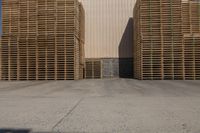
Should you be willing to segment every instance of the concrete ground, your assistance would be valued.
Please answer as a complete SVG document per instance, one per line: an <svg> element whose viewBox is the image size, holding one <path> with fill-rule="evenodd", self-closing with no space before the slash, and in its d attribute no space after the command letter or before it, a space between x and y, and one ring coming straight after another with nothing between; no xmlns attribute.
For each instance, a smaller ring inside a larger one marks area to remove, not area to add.
<svg viewBox="0 0 200 133"><path fill-rule="evenodd" d="M93 80L71 81L36 81L10 82L0 81L0 133L2 133L7 129L15 129L19 131L14 133L20 133L20 129L29 129L33 132L52 132L87 133L200 133L200 81L140 81L129 79L106 79L102 80Z"/></svg>

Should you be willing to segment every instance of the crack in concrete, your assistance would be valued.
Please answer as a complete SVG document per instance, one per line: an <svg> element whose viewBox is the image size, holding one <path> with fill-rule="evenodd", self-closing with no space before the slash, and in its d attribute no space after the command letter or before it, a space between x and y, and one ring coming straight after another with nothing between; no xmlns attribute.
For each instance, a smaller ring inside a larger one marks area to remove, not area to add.
<svg viewBox="0 0 200 133"><path fill-rule="evenodd" d="M81 98L69 111L69 112L62 117L52 128L52 131L54 131L54 130L58 125L62 123L62 121L70 115L78 106L83 100L85 98Z"/></svg>

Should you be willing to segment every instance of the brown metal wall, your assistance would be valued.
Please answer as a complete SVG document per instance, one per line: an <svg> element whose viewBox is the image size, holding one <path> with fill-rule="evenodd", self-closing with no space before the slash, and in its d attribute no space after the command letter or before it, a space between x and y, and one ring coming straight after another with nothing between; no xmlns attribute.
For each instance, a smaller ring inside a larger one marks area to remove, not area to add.
<svg viewBox="0 0 200 133"><path fill-rule="evenodd" d="M85 52L86 58L125 58L129 57L128 58L133 56L132 47L132 28L132 17L135 0L80 0L83 4L85 11L86 24L85 45Z"/></svg>

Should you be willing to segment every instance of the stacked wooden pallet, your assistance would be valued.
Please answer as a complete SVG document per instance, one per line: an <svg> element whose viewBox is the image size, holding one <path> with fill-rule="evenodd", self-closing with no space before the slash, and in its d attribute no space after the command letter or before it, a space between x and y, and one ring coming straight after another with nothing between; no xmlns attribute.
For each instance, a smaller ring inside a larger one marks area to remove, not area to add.
<svg viewBox="0 0 200 133"><path fill-rule="evenodd" d="M2 64L1 66L2 62L1 54L2 56L1 51L1 36L0 39L0 81L2 77L1 74L2 76Z"/></svg>
<svg viewBox="0 0 200 133"><path fill-rule="evenodd" d="M3 30L1 51L2 55L2 79L9 80L56 80L79 79L83 79L83 67L84 51L83 47L84 43L84 11L82 5L76 0L7 0L2 0L3 22Z"/></svg>
<svg viewBox="0 0 200 133"><path fill-rule="evenodd" d="M200 80L200 34L192 34L194 35L189 34L188 35L184 35L183 41L184 45L184 50L185 48L184 54L185 58L184 59L185 75L185 79L190 80L198 80L196 79Z"/></svg>
<svg viewBox="0 0 200 133"><path fill-rule="evenodd" d="M85 61L85 51L84 53L85 49L84 51L85 36L85 12L82 4L80 2L79 7L79 14L80 12L79 17L80 23L79 27L80 31L79 44L79 50L80 54L79 55L80 60L80 64L79 68L80 66L79 70L80 68L79 72L80 78L84 78Z"/></svg>
<svg viewBox="0 0 200 133"><path fill-rule="evenodd" d="M85 75L85 78L88 79L97 79L102 78L102 66L101 59L86 59Z"/></svg>
<svg viewBox="0 0 200 133"><path fill-rule="evenodd" d="M134 26L135 30L134 43L134 59L135 65L134 72L135 78L140 79L197 79L199 78L199 74L194 75L196 76L186 75L192 70L194 66L187 69L186 68L189 64L185 61L195 55L194 64L198 64L198 47L199 47L197 34L194 38L195 42L192 42L193 39L185 38L184 33L189 33L192 29L195 33L199 33L199 22L200 18L199 5L200 2L188 0L185 2L181 0L137 0L137 2L134 11ZM195 65L197 71L200 67L199 65ZM188 48L193 50L188 54ZM194 8L189 8L191 4ZM186 21L190 19L190 22ZM194 43L195 47L192 46ZM196 54L193 52L196 51Z"/></svg>
<svg viewBox="0 0 200 133"><path fill-rule="evenodd" d="M141 38L142 40L141 35L142 37L141 33L140 18L140 4L141 4L140 0L137 0L133 11L134 28L134 52L133 50L134 54L133 56L134 58L134 78L138 79L142 79L143 68L142 67L142 49Z"/></svg>
<svg viewBox="0 0 200 133"><path fill-rule="evenodd" d="M200 2L196 1L183 1L182 4L182 28L183 36L184 54L184 59L185 75L185 79L191 80L200 79Z"/></svg>

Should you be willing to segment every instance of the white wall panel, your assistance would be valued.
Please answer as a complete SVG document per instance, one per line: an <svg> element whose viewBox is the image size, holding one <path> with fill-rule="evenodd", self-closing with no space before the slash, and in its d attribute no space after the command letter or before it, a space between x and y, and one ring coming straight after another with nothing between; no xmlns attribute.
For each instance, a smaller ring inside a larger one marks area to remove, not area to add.
<svg viewBox="0 0 200 133"><path fill-rule="evenodd" d="M109 58L128 57L132 57L133 53L132 52L132 21L128 21L133 15L133 9L135 1L136 0L80 0L83 4L85 11L86 34L85 43L85 50L86 58ZM119 49L120 46L120 51Z"/></svg>

